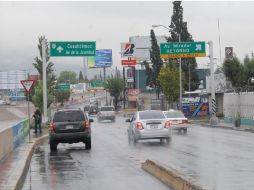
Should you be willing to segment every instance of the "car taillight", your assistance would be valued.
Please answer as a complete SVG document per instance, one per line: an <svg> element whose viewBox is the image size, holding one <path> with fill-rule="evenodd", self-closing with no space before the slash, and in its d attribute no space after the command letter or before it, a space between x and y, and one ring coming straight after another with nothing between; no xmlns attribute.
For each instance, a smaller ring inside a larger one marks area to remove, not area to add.
<svg viewBox="0 0 254 190"><path fill-rule="evenodd" d="M54 131L55 126L53 122L51 122L50 125L50 130L53 131Z"/></svg>
<svg viewBox="0 0 254 190"><path fill-rule="evenodd" d="M84 126L86 128L90 128L90 124L89 121L85 121Z"/></svg>
<svg viewBox="0 0 254 190"><path fill-rule="evenodd" d="M170 121L166 121L164 127L164 128L168 128L167 129L171 127L171 122Z"/></svg>
<svg viewBox="0 0 254 190"><path fill-rule="evenodd" d="M188 120L182 120L182 124L184 124L188 123Z"/></svg>
<svg viewBox="0 0 254 190"><path fill-rule="evenodd" d="M137 122L136 124L136 128L140 129L144 129L143 124L141 122Z"/></svg>

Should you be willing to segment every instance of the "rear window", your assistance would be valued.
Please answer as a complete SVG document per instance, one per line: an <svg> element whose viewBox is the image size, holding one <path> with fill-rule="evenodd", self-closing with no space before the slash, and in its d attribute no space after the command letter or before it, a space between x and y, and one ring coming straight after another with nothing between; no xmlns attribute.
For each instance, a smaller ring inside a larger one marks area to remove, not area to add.
<svg viewBox="0 0 254 190"><path fill-rule="evenodd" d="M181 111L171 111L173 112L169 111L171 112L165 112L166 117L169 118L184 118L185 117Z"/></svg>
<svg viewBox="0 0 254 190"><path fill-rule="evenodd" d="M149 111L147 112L141 112L139 113L139 117L141 120L152 119L165 119L165 117L162 111Z"/></svg>
<svg viewBox="0 0 254 190"><path fill-rule="evenodd" d="M114 108L112 107L101 107L101 111L114 111Z"/></svg>
<svg viewBox="0 0 254 190"><path fill-rule="evenodd" d="M61 122L76 121L83 121L85 120L85 116L84 116L83 112L76 110L78 111L64 111L56 112L54 116L53 122Z"/></svg>

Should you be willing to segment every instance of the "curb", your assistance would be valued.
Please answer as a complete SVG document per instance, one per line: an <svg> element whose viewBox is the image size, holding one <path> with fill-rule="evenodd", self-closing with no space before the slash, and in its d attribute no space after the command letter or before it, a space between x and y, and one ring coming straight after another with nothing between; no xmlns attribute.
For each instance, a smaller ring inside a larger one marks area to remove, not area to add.
<svg viewBox="0 0 254 190"><path fill-rule="evenodd" d="M39 138L32 142L31 141L32 146L30 147L28 151L26 160L25 161L24 167L22 167L22 171L20 176L18 178L16 183L12 189L13 190L18 190L22 189L23 185L25 181L26 176L30 166L30 164L33 154L35 147L43 141L48 138L48 134L45 135Z"/></svg>
<svg viewBox="0 0 254 190"><path fill-rule="evenodd" d="M161 166L150 160L146 160L143 164L142 162L142 168L149 173L167 185L175 190L205 190L205 189L195 183L192 179L188 179L174 170L167 167L168 168Z"/></svg>

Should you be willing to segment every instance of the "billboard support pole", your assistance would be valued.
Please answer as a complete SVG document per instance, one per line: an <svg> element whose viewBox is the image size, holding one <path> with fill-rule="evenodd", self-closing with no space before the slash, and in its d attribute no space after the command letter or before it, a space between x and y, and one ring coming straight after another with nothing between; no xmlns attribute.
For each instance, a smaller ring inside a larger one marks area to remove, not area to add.
<svg viewBox="0 0 254 190"><path fill-rule="evenodd" d="M125 110L126 95L126 85L124 86L123 97L123 104ZM125 67L123 67L123 79L125 83Z"/></svg>
<svg viewBox="0 0 254 190"><path fill-rule="evenodd" d="M104 77L104 84L106 81L106 67L104 65L103 69ZM106 106L108 106L107 92L105 89L106 97Z"/></svg>

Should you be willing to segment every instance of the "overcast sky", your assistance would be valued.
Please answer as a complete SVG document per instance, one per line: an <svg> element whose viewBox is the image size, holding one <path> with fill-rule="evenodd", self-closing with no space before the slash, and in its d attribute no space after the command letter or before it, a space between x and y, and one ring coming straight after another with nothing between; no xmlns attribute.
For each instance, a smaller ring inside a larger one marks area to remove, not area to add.
<svg viewBox="0 0 254 190"><path fill-rule="evenodd" d="M154 2L150 1L134 2L90 2L85 1L81 2L0 2L0 57L1 71L21 69L36 73L32 65L33 58L37 56L38 52L37 46L38 42L38 36L45 35L48 41L96 41L97 49L112 49L114 65L120 68L120 43L128 41L130 36L145 36L150 34L151 25L156 24L169 25L173 11L172 1ZM222 61L224 58L224 48L228 46L232 46L237 56L242 60L246 54L251 54L254 50L254 2L224 2L220 1L216 2L200 2L184 1L182 4L184 11L184 21L187 21L189 31L192 35L195 41L207 41L212 40L214 43L214 56L220 59L218 36L218 18L220 22L221 46L222 52ZM52 58L57 73L63 70L72 70L77 72L83 69L83 59L79 57L73 58ZM168 35L168 31L163 28L155 28L156 35ZM200 67L210 60L207 58L198 58L197 60Z"/></svg>

